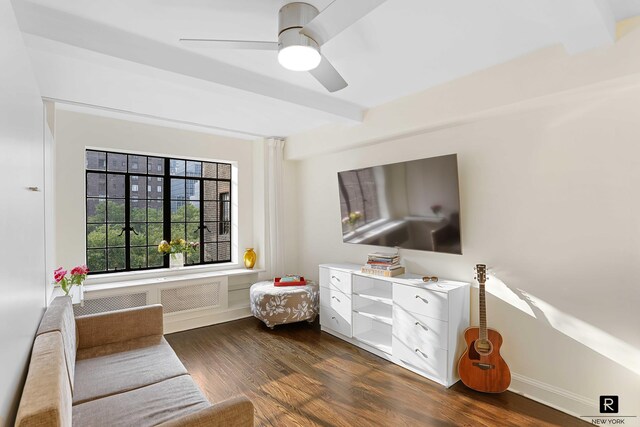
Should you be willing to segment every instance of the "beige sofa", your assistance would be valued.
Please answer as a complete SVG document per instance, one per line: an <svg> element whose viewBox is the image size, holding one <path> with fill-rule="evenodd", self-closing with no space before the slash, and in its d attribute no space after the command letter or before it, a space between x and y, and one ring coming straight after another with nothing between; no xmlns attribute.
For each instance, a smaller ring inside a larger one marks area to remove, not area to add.
<svg viewBox="0 0 640 427"><path fill-rule="evenodd" d="M17 426L184 426L253 426L254 412L252 403L245 397L237 397L212 405L203 395L163 336L163 316L161 304L74 318L70 297L57 297L44 315L36 335L27 378L16 419Z"/></svg>

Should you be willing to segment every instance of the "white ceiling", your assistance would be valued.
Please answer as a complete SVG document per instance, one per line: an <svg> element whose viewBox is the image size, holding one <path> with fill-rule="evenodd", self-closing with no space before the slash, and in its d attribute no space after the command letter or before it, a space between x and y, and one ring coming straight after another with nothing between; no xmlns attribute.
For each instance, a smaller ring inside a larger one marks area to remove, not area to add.
<svg viewBox="0 0 640 427"><path fill-rule="evenodd" d="M14 0L14 9L25 36L43 96L202 125L252 137L256 135L288 135L331 123L359 123L366 109L509 60L550 45L561 44L572 54L614 42L615 21L640 13L640 0L389 0L323 46L322 52L349 83L348 88L330 95L309 74L288 71L278 65L275 52L233 51L187 48L178 43L179 37L263 40L276 40L278 10L285 2L281 0L69 0L54 2L46 0ZM331 0L312 0L320 10L328 5Z"/></svg>
<svg viewBox="0 0 640 427"><path fill-rule="evenodd" d="M640 15L640 0L609 0L616 20L618 21L626 19L632 17Z"/></svg>

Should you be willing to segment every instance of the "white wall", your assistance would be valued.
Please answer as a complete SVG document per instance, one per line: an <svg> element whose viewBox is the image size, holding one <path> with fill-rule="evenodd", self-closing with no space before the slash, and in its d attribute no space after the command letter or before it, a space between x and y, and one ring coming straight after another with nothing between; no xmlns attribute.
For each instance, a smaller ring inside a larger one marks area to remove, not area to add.
<svg viewBox="0 0 640 427"><path fill-rule="evenodd" d="M536 98L525 107L511 100L491 113L475 115L466 105L460 107L461 114L456 121L455 109L448 103L447 126L437 126L428 115L412 111L417 106L433 106L440 100L464 98L468 81L404 99L371 111L362 127L326 129L289 138L288 151L297 164L300 211L297 242L302 273L317 279L319 263L343 261L363 263L372 247L342 244L337 171L453 153L458 153L461 200L462 256L403 250L401 259L411 272L434 275L473 282L473 264L486 261L494 276L488 283L488 323L504 335L503 355L515 373L512 388L577 416L597 414L598 395L620 394L621 414L639 415L640 389L640 289L637 278L640 274L640 109L640 73L631 78L627 67L622 79L598 83L581 91L551 94L542 102ZM638 62L627 55L631 46L640 47L640 33L629 43L566 60L565 72L586 63L584 80ZM540 54L528 59L533 67L522 67L516 72L510 63L481 77L490 87L506 90L537 66ZM549 87L541 88L548 79L541 75L537 88L550 94L564 75L554 75ZM472 318L477 325L476 289L472 293ZM514 71L505 82L504 68ZM317 145L320 139L327 142L322 148Z"/></svg>
<svg viewBox="0 0 640 427"><path fill-rule="evenodd" d="M46 301L50 301L53 295L55 285L51 279L56 266L55 246L56 248L55 215L55 140L54 136L55 126L55 103L47 101L44 104L45 124L43 128L44 134L44 160L45 216L45 271L48 277L46 291Z"/></svg>
<svg viewBox="0 0 640 427"><path fill-rule="evenodd" d="M57 264L70 267L85 261L85 187L85 148L89 147L146 154L173 155L185 158L237 161L239 192L236 196L238 219L238 242L240 263L244 248L254 246L253 219L254 204L253 189L253 142L245 140L160 126L91 115L58 109L56 113L55 135L56 189L56 235L65 237L57 239L56 252Z"/></svg>
<svg viewBox="0 0 640 427"><path fill-rule="evenodd" d="M2 273L0 307L0 337L2 344L0 351L0 425L12 425L26 372L34 335L42 315L45 302L44 242L43 145L43 106L22 39L15 20L11 4L8 0L0 0L0 146L2 150L2 166L0 170L0 234L2 241L0 252L0 269ZM38 187L40 191L28 191L27 187Z"/></svg>

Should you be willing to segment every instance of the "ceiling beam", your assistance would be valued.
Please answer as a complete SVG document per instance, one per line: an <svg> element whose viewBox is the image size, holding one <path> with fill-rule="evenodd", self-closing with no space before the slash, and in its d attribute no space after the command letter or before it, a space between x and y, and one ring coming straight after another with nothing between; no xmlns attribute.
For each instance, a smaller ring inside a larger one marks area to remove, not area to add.
<svg viewBox="0 0 640 427"><path fill-rule="evenodd" d="M365 111L361 106L327 95L297 86L212 59L184 49L147 38L71 14L27 1L14 1L13 5L20 28L24 32L103 54L221 85L324 112L352 122L361 122Z"/></svg>

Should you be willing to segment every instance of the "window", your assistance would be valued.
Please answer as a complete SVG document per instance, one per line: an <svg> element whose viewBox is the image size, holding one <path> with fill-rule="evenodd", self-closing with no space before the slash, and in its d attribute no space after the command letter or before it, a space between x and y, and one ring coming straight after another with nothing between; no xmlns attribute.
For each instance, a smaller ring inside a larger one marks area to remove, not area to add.
<svg viewBox="0 0 640 427"><path fill-rule="evenodd" d="M197 253L187 255L186 265L212 264L231 261L231 165L227 163L209 162L86 150L86 252L87 264L92 274L119 271L141 270L168 267L169 259L156 251L160 241L180 238L200 243Z"/></svg>
<svg viewBox="0 0 640 427"><path fill-rule="evenodd" d="M378 201L377 188L373 168L365 168L365 169L343 172L338 175L339 185L341 190L340 194L341 212L344 218L352 212L360 212L361 218L356 222L355 226L360 226L371 222L380 219L380 210ZM343 224L343 232L351 231L348 223Z"/></svg>
<svg viewBox="0 0 640 427"><path fill-rule="evenodd" d="M230 233L230 223L231 219L230 212L230 194L228 191L220 194L220 200L222 201L221 205L219 223L219 234L226 234Z"/></svg>

